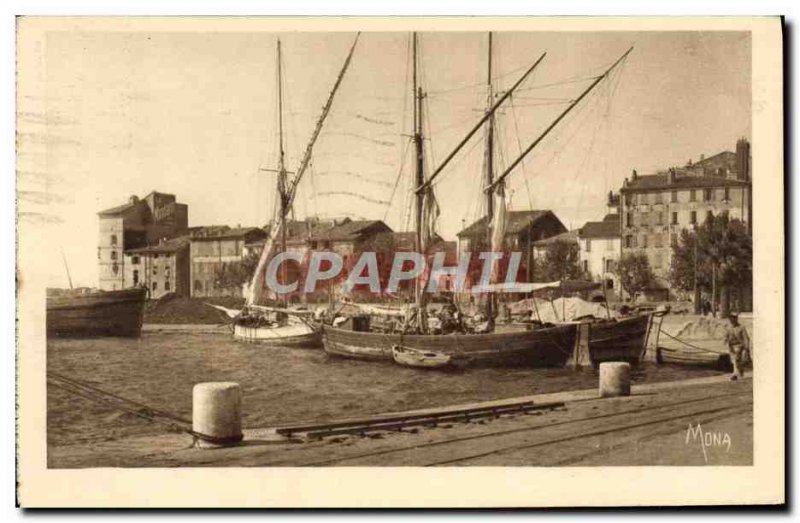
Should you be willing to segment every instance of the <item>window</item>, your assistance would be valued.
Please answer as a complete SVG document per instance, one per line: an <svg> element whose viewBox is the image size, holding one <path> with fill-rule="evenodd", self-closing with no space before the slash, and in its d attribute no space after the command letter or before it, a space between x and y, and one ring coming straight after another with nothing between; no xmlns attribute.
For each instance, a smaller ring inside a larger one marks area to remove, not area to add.
<svg viewBox="0 0 800 523"><path fill-rule="evenodd" d="M139 272L138 270L134 270L133 273L133 285L135 286L139 284Z"/></svg>
<svg viewBox="0 0 800 523"><path fill-rule="evenodd" d="M614 284L613 279L607 279L606 282L606 288L608 289L612 289L614 288Z"/></svg>
<svg viewBox="0 0 800 523"><path fill-rule="evenodd" d="M648 239L647 235L642 235L642 241L641 245L643 248L647 248L648 246Z"/></svg>
<svg viewBox="0 0 800 523"><path fill-rule="evenodd" d="M704 201L712 201L713 199L713 189L704 189L703 195Z"/></svg>
<svg viewBox="0 0 800 523"><path fill-rule="evenodd" d="M610 251L614 250L614 240L612 239L607 239L606 242L606 250L609 251Z"/></svg>
<svg viewBox="0 0 800 523"><path fill-rule="evenodd" d="M159 257L159 253L158 255L157 253L153 255L153 257L154 259L158 259Z"/></svg>
<svg viewBox="0 0 800 523"><path fill-rule="evenodd" d="M656 215L656 224L659 225L663 225L663 212L658 212Z"/></svg>
<svg viewBox="0 0 800 523"><path fill-rule="evenodd" d="M658 269L662 267L663 262L663 258L661 254L657 253L653 258L653 267Z"/></svg>
<svg viewBox="0 0 800 523"><path fill-rule="evenodd" d="M202 281L200 280L195 280L194 283L194 290L197 291L202 291L203 289Z"/></svg>
<svg viewBox="0 0 800 523"><path fill-rule="evenodd" d="M713 212L710 210L709 209L706 213L706 221L707 221L713 218Z"/></svg>
<svg viewBox="0 0 800 523"><path fill-rule="evenodd" d="M696 211L691 211L690 216L690 223L692 224L696 224L697 222L697 215Z"/></svg>
<svg viewBox="0 0 800 523"><path fill-rule="evenodd" d="M587 239L585 243L585 248L586 252L591 252L591 240L589 239Z"/></svg>
<svg viewBox="0 0 800 523"><path fill-rule="evenodd" d="M153 275L157 275L158 273L158 268L157 266L153 266Z"/></svg>
<svg viewBox="0 0 800 523"><path fill-rule="evenodd" d="M615 265L615 260L611 259L607 259L606 262L606 272L614 272L616 268Z"/></svg>
<svg viewBox="0 0 800 523"><path fill-rule="evenodd" d="M111 256L111 260L117 260L117 252L115 251L111 251L110 258Z"/></svg>
<svg viewBox="0 0 800 523"><path fill-rule="evenodd" d="M690 202L695 202L696 200L696 190L692 189L690 191Z"/></svg>
<svg viewBox="0 0 800 523"><path fill-rule="evenodd" d="M654 237L654 243L656 248L660 248L663 247L663 241L662 234L655 234Z"/></svg>
<svg viewBox="0 0 800 523"><path fill-rule="evenodd" d="M158 286L158 282L153 281L155 282L152 283L152 290L155 291L157 290Z"/></svg>
<svg viewBox="0 0 800 523"><path fill-rule="evenodd" d="M649 218L648 213L644 212L640 213L640 225L645 226L649 225Z"/></svg>
<svg viewBox="0 0 800 523"><path fill-rule="evenodd" d="M677 246L678 244L678 235L676 234L672 234L670 237L672 247L673 246Z"/></svg>
<svg viewBox="0 0 800 523"><path fill-rule="evenodd" d="M118 274L119 270L119 266L117 262L114 262L112 265L112 271L114 275Z"/></svg>
<svg viewBox="0 0 800 523"><path fill-rule="evenodd" d="M111 244L112 246L116 246L117 244L117 235L113 234L115 235L111 235Z"/></svg>
<svg viewBox="0 0 800 523"><path fill-rule="evenodd" d="M671 192L671 203L677 203L678 201L678 192L674 190L672 191Z"/></svg>
<svg viewBox="0 0 800 523"><path fill-rule="evenodd" d="M678 212L672 212L672 215L671 224L675 225L678 224Z"/></svg>
<svg viewBox="0 0 800 523"><path fill-rule="evenodd" d="M626 194L625 197L625 205L628 206L629 206L633 205L633 195L631 194Z"/></svg>
<svg viewBox="0 0 800 523"><path fill-rule="evenodd" d="M633 227L633 214L632 212L628 212L627 214L626 212L626 226L629 227Z"/></svg>
<svg viewBox="0 0 800 523"><path fill-rule="evenodd" d="M634 247L633 240L634 237L629 235L625 237L625 247L628 248L632 248Z"/></svg>
<svg viewBox="0 0 800 523"><path fill-rule="evenodd" d="M170 281L168 280L166 280L164 285L165 291L170 291Z"/></svg>
<svg viewBox="0 0 800 523"><path fill-rule="evenodd" d="M654 194L654 203L659 204L663 203L662 195L663 194L659 192Z"/></svg>
<svg viewBox="0 0 800 523"><path fill-rule="evenodd" d="M131 263L134 265L139 265L140 261L140 260L139 256L132 256Z"/></svg>
<svg viewBox="0 0 800 523"><path fill-rule="evenodd" d="M725 187L724 190L724 201L730 201L730 191L729 187Z"/></svg>
<svg viewBox="0 0 800 523"><path fill-rule="evenodd" d="M583 263L583 269L584 273L588 273L588 260L584 260Z"/></svg>

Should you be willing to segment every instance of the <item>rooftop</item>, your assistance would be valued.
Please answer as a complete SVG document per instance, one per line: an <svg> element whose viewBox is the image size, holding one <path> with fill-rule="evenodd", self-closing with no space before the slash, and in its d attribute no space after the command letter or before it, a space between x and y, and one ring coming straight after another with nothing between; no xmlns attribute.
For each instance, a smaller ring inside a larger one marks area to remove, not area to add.
<svg viewBox="0 0 800 523"><path fill-rule="evenodd" d="M629 192L643 190L674 189L725 187L738 186L750 186L749 182L724 177L714 176L691 176L682 174L682 169L678 169L672 183L668 183L668 173L653 174L645 175L638 175L634 178L628 179L626 184L619 190L622 192Z"/></svg>
<svg viewBox="0 0 800 523"><path fill-rule="evenodd" d="M163 240L157 244L133 249L125 250L126 254L150 254L173 253L178 251L188 246L189 242L189 236L182 236Z"/></svg>
<svg viewBox="0 0 800 523"><path fill-rule="evenodd" d="M206 234L192 236L192 241L213 241L227 239L241 239L250 236L257 235L261 237L266 236L266 233L261 228L255 227L239 227L235 228L229 228L221 230L214 230L206 231Z"/></svg>
<svg viewBox="0 0 800 523"><path fill-rule="evenodd" d="M333 240L342 241L357 240L369 229L376 227L383 230L380 232L391 232L391 229L383 222L379 220L357 220L346 222L326 229L314 232L310 237L311 240Z"/></svg>
<svg viewBox="0 0 800 523"><path fill-rule="evenodd" d="M618 214L609 214L604 217L603 221L597 222L587 222L579 231L580 238L615 238L620 237L620 220Z"/></svg>
<svg viewBox="0 0 800 523"><path fill-rule="evenodd" d="M534 224L548 215L556 216L550 210L527 210L525 211L509 211L507 214L506 234L515 234ZM473 236L477 236L486 233L487 227L487 217L484 216L457 234L458 237Z"/></svg>
<svg viewBox="0 0 800 523"><path fill-rule="evenodd" d="M570 231L567 231L547 238L533 242L532 245L535 247L544 247L548 245L560 242L566 242L568 243L577 241L578 235L579 230L574 230Z"/></svg>

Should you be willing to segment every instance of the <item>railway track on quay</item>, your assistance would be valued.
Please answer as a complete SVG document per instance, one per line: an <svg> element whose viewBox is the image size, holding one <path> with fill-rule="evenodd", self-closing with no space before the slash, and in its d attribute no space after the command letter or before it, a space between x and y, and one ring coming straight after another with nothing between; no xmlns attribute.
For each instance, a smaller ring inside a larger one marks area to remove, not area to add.
<svg viewBox="0 0 800 523"><path fill-rule="evenodd" d="M752 407L752 394L749 389L738 393L719 394L634 408L623 408L611 413L582 415L569 419L549 419L545 416L537 417L534 424L520 416L507 420L516 425L512 428L483 431L468 435L382 448L369 451L348 453L322 460L311 460L292 463L298 466L408 465L412 466L493 465L508 459L510 463L520 463L521 455L533 452L532 464L549 465L566 465L578 462L585 457L624 446L630 442L678 432L685 429L689 423L705 423L750 411ZM547 447L571 446L576 449L568 458L548 458ZM597 444L607 437L615 442L610 445ZM636 400L635 396L625 400Z"/></svg>

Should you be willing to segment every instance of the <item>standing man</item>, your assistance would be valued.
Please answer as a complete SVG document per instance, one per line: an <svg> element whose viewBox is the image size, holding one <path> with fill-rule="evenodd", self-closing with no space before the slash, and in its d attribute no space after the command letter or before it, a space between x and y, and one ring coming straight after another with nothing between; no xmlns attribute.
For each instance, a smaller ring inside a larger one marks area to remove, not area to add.
<svg viewBox="0 0 800 523"><path fill-rule="evenodd" d="M733 374L730 379L733 380L744 377L743 365L745 361L745 351L750 355L750 351L751 345L749 336L745 328L738 323L738 314L731 312L728 317L730 324L725 335L725 343L727 344L733 365Z"/></svg>

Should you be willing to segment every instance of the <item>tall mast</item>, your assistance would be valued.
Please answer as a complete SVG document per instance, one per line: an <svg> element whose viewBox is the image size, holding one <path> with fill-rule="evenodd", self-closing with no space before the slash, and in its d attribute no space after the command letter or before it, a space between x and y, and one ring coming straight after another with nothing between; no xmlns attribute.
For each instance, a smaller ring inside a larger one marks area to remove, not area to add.
<svg viewBox="0 0 800 523"><path fill-rule="evenodd" d="M286 194L287 188L287 173L285 167L285 156L283 130L283 110L282 67L281 45L280 38L277 41L277 51L278 115L279 147L278 174L278 195L280 199L280 216L279 225L281 232L280 252L286 252L287 226L286 220L288 213L288 206L289 202ZM283 281L285 284L287 277L286 264L282 264L281 271Z"/></svg>
<svg viewBox="0 0 800 523"><path fill-rule="evenodd" d="M494 211L493 192L492 187L494 175L494 167L493 163L494 155L493 149L494 141L494 112L492 112L486 122L486 129L485 186L489 188L486 192L486 203L487 245L491 250L492 246L492 222ZM487 81L487 112L492 108L493 100L492 73L492 32L488 32L488 38ZM489 329L492 330L494 323L493 304L494 298L492 293L488 293L486 303L486 313Z"/></svg>
<svg viewBox="0 0 800 523"><path fill-rule="evenodd" d="M414 103L413 118L414 131L413 136L415 148L415 187L421 187L424 182L424 156L422 125L422 106L423 94L422 89L418 84L418 70L417 61L418 57L417 44L417 35L415 31L412 35L412 64L413 75L412 95ZM416 192L415 197L415 235L417 252L424 255L423 234L423 216L425 192ZM424 284L423 279L418 277L415 281L415 300L418 310L417 322L420 332L426 332L426 327Z"/></svg>

